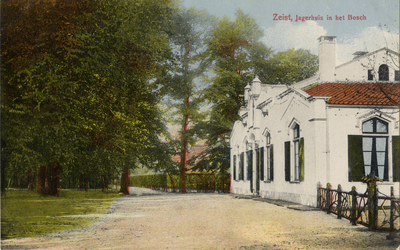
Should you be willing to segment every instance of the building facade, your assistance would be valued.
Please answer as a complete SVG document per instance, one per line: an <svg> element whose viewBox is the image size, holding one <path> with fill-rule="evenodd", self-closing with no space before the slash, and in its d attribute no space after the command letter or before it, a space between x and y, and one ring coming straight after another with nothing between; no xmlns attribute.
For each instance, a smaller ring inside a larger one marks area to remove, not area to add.
<svg viewBox="0 0 400 250"><path fill-rule="evenodd" d="M400 174L399 97L400 93L399 80L399 54L391 50L384 48L371 52L354 52L354 59L336 67L336 38L324 36L319 38L319 71L315 76L292 85L263 85L257 77L244 90L245 105L239 111L240 120L234 123L230 138L231 153L230 170L232 177L232 193L249 194L272 198L287 200L313 206L317 205L317 185L329 183L335 188L339 183L345 191L350 191L353 185L360 192L365 192L366 186L360 179L366 175L374 175L383 180L378 187L381 192L388 194L391 186L395 188L397 196L400 190Z"/></svg>

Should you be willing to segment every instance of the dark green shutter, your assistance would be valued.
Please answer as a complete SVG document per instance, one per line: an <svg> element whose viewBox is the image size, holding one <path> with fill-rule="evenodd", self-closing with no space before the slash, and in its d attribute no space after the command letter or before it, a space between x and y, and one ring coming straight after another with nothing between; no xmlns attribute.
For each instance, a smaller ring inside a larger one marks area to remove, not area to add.
<svg viewBox="0 0 400 250"><path fill-rule="evenodd" d="M246 152L247 160L247 180L252 180L253 163L253 152L254 151L250 150Z"/></svg>
<svg viewBox="0 0 400 250"><path fill-rule="evenodd" d="M393 136L392 139L392 144L393 162L393 182L400 182L400 137L398 136Z"/></svg>
<svg viewBox="0 0 400 250"><path fill-rule="evenodd" d="M236 155L234 155L233 158L233 179L236 180L237 180L236 173Z"/></svg>
<svg viewBox="0 0 400 250"><path fill-rule="evenodd" d="M244 153L243 151L240 155L240 170L239 177L240 175L239 179L241 180L244 180Z"/></svg>
<svg viewBox="0 0 400 250"><path fill-rule="evenodd" d="M260 180L264 181L264 147L261 147L260 150Z"/></svg>
<svg viewBox="0 0 400 250"><path fill-rule="evenodd" d="M255 165L256 169L256 173L258 174L258 179L259 177L259 173L260 167L259 169L260 163L260 152L259 150L261 149L256 149L256 167Z"/></svg>
<svg viewBox="0 0 400 250"><path fill-rule="evenodd" d="M349 135L348 138L348 147L349 169L349 181L361 181L364 176L364 164L363 160L362 141L362 136L357 136Z"/></svg>
<svg viewBox="0 0 400 250"><path fill-rule="evenodd" d="M285 181L290 181L290 141L286 141L284 145L285 145Z"/></svg>
<svg viewBox="0 0 400 250"><path fill-rule="evenodd" d="M270 148L270 160L269 158L270 166L270 180L273 181L274 174L272 173L274 173L273 164L274 160L273 162L273 145L271 145Z"/></svg>
<svg viewBox="0 0 400 250"><path fill-rule="evenodd" d="M299 143L300 145L299 153L300 161L300 181L304 181L305 172L304 169L304 138L301 138Z"/></svg>

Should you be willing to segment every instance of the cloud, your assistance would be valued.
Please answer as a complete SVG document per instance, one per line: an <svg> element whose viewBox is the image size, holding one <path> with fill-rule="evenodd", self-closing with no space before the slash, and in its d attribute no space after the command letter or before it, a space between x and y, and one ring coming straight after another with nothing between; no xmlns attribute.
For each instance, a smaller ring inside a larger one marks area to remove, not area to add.
<svg viewBox="0 0 400 250"><path fill-rule="evenodd" d="M308 21L299 23L280 21L273 26L268 28L264 28L264 37L262 38L263 42L276 51L285 51L292 48L297 49L305 49L310 50L313 54L318 55L318 37L327 35L327 30L314 21ZM386 29L386 27L380 27L375 26L365 28L356 33L352 33L351 35L343 35L337 34L337 65L347 62L353 59L353 53L357 51L366 51L370 52L383 47L387 47L395 51L399 51L399 34L395 32Z"/></svg>
<svg viewBox="0 0 400 250"><path fill-rule="evenodd" d="M264 28L264 37L262 38L263 42L273 49L277 51L285 51L292 48L297 49L301 49L299 48L310 50L312 54L318 55L318 45L317 38L321 36L325 36L327 32L324 27L320 26L314 21L309 21L298 23L289 22L283 21L279 21L273 26L267 29Z"/></svg>
<svg viewBox="0 0 400 250"><path fill-rule="evenodd" d="M343 37L343 39L339 39L337 46L337 65L346 62L350 61L353 57L353 53L357 51L366 51L370 52L383 47L387 47L395 51L399 51L399 34L381 29L380 27L372 26L364 29L358 33L352 36L348 37Z"/></svg>

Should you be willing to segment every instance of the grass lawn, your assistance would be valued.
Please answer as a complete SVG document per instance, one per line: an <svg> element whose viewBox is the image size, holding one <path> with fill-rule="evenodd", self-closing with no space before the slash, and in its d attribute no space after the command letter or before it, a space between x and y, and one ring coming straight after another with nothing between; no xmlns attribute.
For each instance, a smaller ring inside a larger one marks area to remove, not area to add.
<svg viewBox="0 0 400 250"><path fill-rule="evenodd" d="M67 215L80 215L101 214L106 212L114 200L123 196L123 194L113 191L101 192L101 190L77 191L60 190L60 197L42 195L32 191L7 191L1 194L1 239L41 236L50 233L76 228L83 228L97 219L93 217L75 217Z"/></svg>

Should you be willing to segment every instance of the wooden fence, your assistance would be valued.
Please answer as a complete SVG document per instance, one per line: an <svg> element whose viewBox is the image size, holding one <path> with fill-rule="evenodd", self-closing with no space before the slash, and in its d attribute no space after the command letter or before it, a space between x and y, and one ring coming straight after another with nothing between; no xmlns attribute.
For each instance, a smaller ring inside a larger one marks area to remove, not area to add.
<svg viewBox="0 0 400 250"><path fill-rule="evenodd" d="M400 200L395 197L393 187L391 187L391 192L390 197L378 191L375 183L369 183L366 192L362 194L357 192L355 187L353 186L352 190L348 192L342 190L341 186L339 184L337 189L332 189L332 186L328 183L325 189L322 185L318 185L318 207L328 213L333 213L337 215L337 218L348 218L353 225L360 224L364 225L374 230L381 230L393 232L400 231Z"/></svg>

